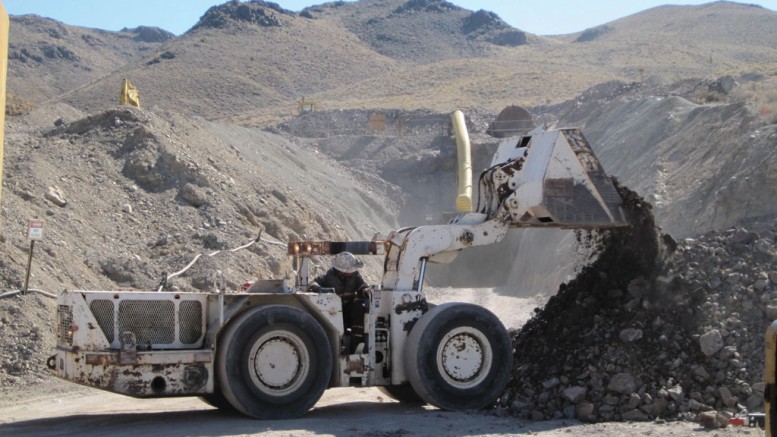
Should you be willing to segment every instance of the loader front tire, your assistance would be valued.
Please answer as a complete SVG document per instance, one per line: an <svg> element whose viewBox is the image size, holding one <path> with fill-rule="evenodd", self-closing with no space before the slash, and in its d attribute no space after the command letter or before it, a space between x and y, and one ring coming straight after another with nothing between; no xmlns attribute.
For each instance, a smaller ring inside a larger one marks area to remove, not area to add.
<svg viewBox="0 0 777 437"><path fill-rule="evenodd" d="M407 376L414 390L423 400L442 409L454 411L477 410L489 406L504 390L510 377L512 364L512 346L506 330L497 317L486 309L476 305L461 303L447 303L435 307L421 317L409 334L405 351Z"/></svg>
<svg viewBox="0 0 777 437"><path fill-rule="evenodd" d="M299 417L309 410L318 401L329 384L332 368L332 352L326 333L319 323L308 313L289 306L271 305L247 311L227 327L219 342L216 362L218 383L224 396L238 411L258 419L285 419Z"/></svg>

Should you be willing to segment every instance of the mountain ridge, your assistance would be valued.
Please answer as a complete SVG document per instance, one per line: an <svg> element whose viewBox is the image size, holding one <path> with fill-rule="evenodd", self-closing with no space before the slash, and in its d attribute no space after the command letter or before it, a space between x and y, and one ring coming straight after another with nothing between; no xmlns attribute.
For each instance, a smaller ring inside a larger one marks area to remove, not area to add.
<svg viewBox="0 0 777 437"><path fill-rule="evenodd" d="M777 12L729 2L717 2L699 6L658 7L606 24L611 30L582 43L527 34L525 44L504 47L487 41L496 34L484 34L470 40L462 29L465 18L482 15L497 20L486 11L468 11L441 1L363 0L351 3L329 3L308 8L296 14L262 1L214 6L184 35L159 43L137 43L133 49L124 49L128 63L81 60L94 73L83 75L77 67L59 68L64 61L53 59L35 70L12 57L9 63L9 92L35 102L65 93L65 102L90 111L105 109L113 105L121 78L127 77L138 86L148 105L169 108L191 108L194 113L208 118L259 126L277 123L295 114L297 103L302 97L317 101L322 108L341 109L373 107L414 109L424 107L439 110L461 106L488 107L495 111L510 104L535 105L565 101L606 80L640 81L651 77L664 82L746 72L755 69L770 76L777 68ZM683 38L657 31L667 16L674 17L675 32ZM30 32L15 18L11 41ZM45 36L35 38L54 47L57 39ZM731 17L725 29L715 25L722 17ZM499 23L497 31L523 32ZM737 44L738 37L747 34L752 44ZM81 53L81 49L65 45L63 52ZM204 26L219 15L219 27ZM246 20L232 19L242 7ZM392 35L388 30L398 25L403 30Z"/></svg>

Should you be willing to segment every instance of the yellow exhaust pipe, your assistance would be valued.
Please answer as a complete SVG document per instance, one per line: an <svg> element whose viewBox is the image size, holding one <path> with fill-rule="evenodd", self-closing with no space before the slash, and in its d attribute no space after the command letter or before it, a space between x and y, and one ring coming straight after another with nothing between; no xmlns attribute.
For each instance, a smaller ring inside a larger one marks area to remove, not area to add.
<svg viewBox="0 0 777 437"><path fill-rule="evenodd" d="M456 136L458 163L458 193L456 199L456 208L458 212L471 212L473 203L472 198L472 176L471 153L470 143L464 115L461 110L456 110L452 115L453 128Z"/></svg>

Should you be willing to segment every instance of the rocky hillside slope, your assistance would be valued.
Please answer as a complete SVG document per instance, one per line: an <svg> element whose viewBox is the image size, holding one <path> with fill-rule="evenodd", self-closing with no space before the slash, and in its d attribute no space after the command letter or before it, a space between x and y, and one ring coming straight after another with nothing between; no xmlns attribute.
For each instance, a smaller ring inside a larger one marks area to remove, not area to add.
<svg viewBox="0 0 777 437"><path fill-rule="evenodd" d="M759 224L753 232L741 228L708 233L699 238L676 241L656 229L649 203L622 189L633 226L627 229L608 231L594 236L581 234L581 239L591 242L599 249L599 258L565 285L514 336L514 379L501 401L504 408L519 416L536 420L567 417L587 421L643 421L675 417L700 421L706 428L726 427L731 416L760 410L763 405L764 331L775 316L775 284L777 279L775 221Z"/></svg>
<svg viewBox="0 0 777 437"><path fill-rule="evenodd" d="M24 117L8 119L6 133L9 143L17 146L6 149L3 197L2 289L20 288L29 245L23 234L28 218L45 218L45 240L35 248L36 260L31 285L48 290L66 288L99 289L124 287L154 290L165 274L183 268L197 254L233 248L250 241L263 231L264 238L284 243L297 239L370 239L373 233L394 229L394 204L383 193L357 180L337 163L301 149L297 144L269 133L193 119L169 112L160 113L126 107L88 115L61 104L41 107ZM202 260L177 286L210 290L215 266L222 270L231 289L256 276L284 278L290 268L284 247L259 243L247 250Z"/></svg>
<svg viewBox="0 0 777 437"><path fill-rule="evenodd" d="M645 84L608 83L592 89L556 110L560 125L582 126L608 172L621 178L624 183L646 196L655 206L655 216L664 230L678 237L692 236L738 224L745 225L760 218L774 217L777 212L773 201L777 179L777 119L770 112L772 107L758 106L753 100L742 100L740 91L760 85L744 76L735 81L731 76L709 81L683 81L664 87L656 87ZM714 102L699 102L701 96L714 96Z"/></svg>

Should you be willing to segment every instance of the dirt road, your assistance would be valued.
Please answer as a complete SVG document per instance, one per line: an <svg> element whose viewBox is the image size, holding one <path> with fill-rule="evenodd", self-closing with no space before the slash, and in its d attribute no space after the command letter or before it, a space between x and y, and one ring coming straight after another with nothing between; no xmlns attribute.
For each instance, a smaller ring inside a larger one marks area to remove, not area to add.
<svg viewBox="0 0 777 437"><path fill-rule="evenodd" d="M426 406L409 406L387 399L376 389L342 388L328 390L316 406L304 417L292 420L260 421L223 413L206 405L196 398L138 399L72 386L73 390L52 396L37 397L27 401L0 407L0 436L56 436L60 435L111 436L163 435L168 436L213 435L225 436L258 435L275 437L290 436L497 436L530 435L546 437L593 436L611 437L632 435L657 437L670 436L711 436L709 431L689 422L583 424L573 420L564 420L533 422L481 413L453 413ZM761 436L764 432L749 428L730 428L714 431L716 436L738 435ZM54 381L54 385L61 386L69 383Z"/></svg>

